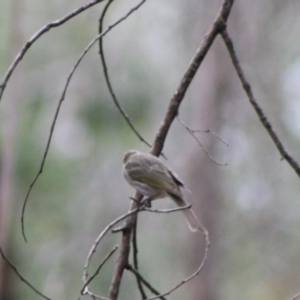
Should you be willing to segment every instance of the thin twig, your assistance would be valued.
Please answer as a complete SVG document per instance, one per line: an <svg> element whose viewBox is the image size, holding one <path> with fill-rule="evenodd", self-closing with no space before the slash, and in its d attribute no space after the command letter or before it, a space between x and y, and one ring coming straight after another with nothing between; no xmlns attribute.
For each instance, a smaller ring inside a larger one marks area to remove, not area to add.
<svg viewBox="0 0 300 300"><path fill-rule="evenodd" d="M137 213L137 212L141 209L137 208L133 210L128 212L125 214L119 217L106 226L105 228L99 235L96 239L88 254L84 267L83 281L85 285L86 284L88 276L88 270L90 262L94 253L95 253L98 246L102 239L111 228L121 221L127 218L127 217Z"/></svg>
<svg viewBox="0 0 300 300"><path fill-rule="evenodd" d="M227 20L234 0L224 0L217 17L211 28L205 36L200 46L192 60L171 100L164 118L156 136L151 153L154 155L159 156L163 148L168 132L175 117L177 116L180 105L189 86L196 73L213 42L215 38L220 31L221 30L220 25ZM130 245L132 230L123 231L119 257L112 279L109 294L110 299L115 300L117 299L124 269L128 263L128 259L130 250ZM126 225L130 225L134 223L135 217L134 215L126 219ZM140 205L132 200L130 211L136 208ZM139 199L142 197L137 193L135 199ZM200 265L199 273L202 267ZM205 262L206 256L203 262Z"/></svg>
<svg viewBox="0 0 300 300"><path fill-rule="evenodd" d="M183 126L188 132L200 147L211 161L212 161L216 164L220 166L225 166L228 164L226 163L220 163L215 160L209 153L208 151L202 144L195 135L194 132L196 132L196 130L193 130L191 129L186 125L177 117L178 120L180 124L184 125ZM208 132L207 130L206 132Z"/></svg>
<svg viewBox="0 0 300 300"><path fill-rule="evenodd" d="M51 300L51 298L49 298L36 289L33 285L26 280L20 273L17 268L5 255L2 249L0 247L0 252L2 257L7 263L11 268L14 272L19 278L22 281L31 289L37 294L43 298L47 300Z"/></svg>
<svg viewBox="0 0 300 300"><path fill-rule="evenodd" d="M182 207L178 207L170 209L154 209L143 206L142 209L142 210L155 213L170 213L178 211L187 210L185 209L190 209L192 206L192 204L190 204Z"/></svg>
<svg viewBox="0 0 300 300"><path fill-rule="evenodd" d="M17 55L12 63L8 69L1 83L0 84L0 103L6 86L11 76L15 69L26 53L27 51L32 45L37 40L45 33L49 31L51 29L55 27L57 27L63 24L84 11L93 6L103 1L104 0L94 0L78 8L72 12L60 19L49 23L44 26L31 37L24 45L21 50Z"/></svg>
<svg viewBox="0 0 300 300"><path fill-rule="evenodd" d="M235 69L244 89L244 90L247 95L249 100L260 120L262 124L265 128L281 155L282 159L286 160L300 178L300 167L298 163L294 159L286 150L283 145L276 133L273 129L271 123L270 123L261 107L259 105L254 96L250 85L245 76L238 59L231 39L226 28L226 24L225 23L221 32L221 35L226 46L230 56Z"/></svg>
<svg viewBox="0 0 300 300"><path fill-rule="evenodd" d="M133 268L131 265L127 265L126 269L132 272L146 287L153 293L157 295L160 295L160 293L154 288L151 285L148 281L146 281L144 277L139 273L137 269ZM166 300L166 298L162 296L159 299Z"/></svg>
<svg viewBox="0 0 300 300"><path fill-rule="evenodd" d="M101 263L94 274L90 277L84 285L81 291L82 296L83 295L87 293L89 294L88 286L93 279L98 275L100 271L103 266L108 260L115 252L118 248L117 244L107 255ZM90 293L91 296L95 295L92 293ZM87 291L86 289L87 287Z"/></svg>
<svg viewBox="0 0 300 300"><path fill-rule="evenodd" d="M294 295L291 299L291 300L295 300L300 297L300 291L298 294Z"/></svg>
<svg viewBox="0 0 300 300"><path fill-rule="evenodd" d="M137 215L133 226L132 245L133 249L132 254L133 258L133 262L135 270L138 270L138 255L137 236L137 227L138 215ZM145 291L144 290L141 280L139 276L136 276L137 285L142 297L142 299L147 299L147 296Z"/></svg>
<svg viewBox="0 0 300 300"><path fill-rule="evenodd" d="M135 8L139 6L146 0L143 0L140 4L133 8L129 10L127 14L126 14L121 18L112 24L103 32L94 38L88 45L84 50L77 60L75 64L71 70L68 76L61 96L58 103L51 126L49 136L47 142L46 148L44 152L41 164L36 176L30 185L25 198L22 209L21 224L22 230L22 234L25 241L27 241L25 233L24 218L26 205L30 194L32 189L39 177L42 173L51 142L54 130L62 103L64 101L68 86L75 71L82 60L86 54L97 41L120 23L125 20L138 8Z"/></svg>
<svg viewBox="0 0 300 300"><path fill-rule="evenodd" d="M158 156L162 150L168 133L171 125L174 119L178 114L178 110L188 88L205 57L213 42L215 38L219 33L221 29L222 24L226 21L229 15L233 2L233 0L224 0L220 9L218 15L216 19L213 23L211 28L205 36L201 44L192 60L187 69L180 83L171 100L169 105L168 110L160 127L155 139L154 145L151 152L154 155Z"/></svg>
<svg viewBox="0 0 300 300"><path fill-rule="evenodd" d="M218 134L211 129L204 130L200 130L194 129L191 128L180 119L178 115L177 118L177 120L187 129L193 133L210 133L214 136L221 142L226 146L229 147L229 144L224 141Z"/></svg>
<svg viewBox="0 0 300 300"><path fill-rule="evenodd" d="M108 70L104 53L103 46L103 38L99 38L99 52L103 69L103 71L107 87L115 105L124 119L125 121L140 140L148 146L151 147L151 144L145 140L137 130L133 124L130 118L126 113L120 104L120 103L116 95L112 86L111 81L109 77ZM103 28L103 21L108 8L113 1L114 0L110 0L106 5L102 12L101 17L99 21L99 34L102 32ZM146 2L146 0L144 0L138 4L134 9L135 10L136 10Z"/></svg>
<svg viewBox="0 0 300 300"><path fill-rule="evenodd" d="M210 244L209 234L205 227L202 226L204 230L200 232L205 235L205 249L204 256L197 270L191 275L183 280L178 284L168 291L159 295L154 296L147 299L145 300L151 300L156 299L169 295L174 291L198 275L202 269L207 259L208 253L209 248Z"/></svg>
<svg viewBox="0 0 300 300"><path fill-rule="evenodd" d="M140 209L141 213L142 211L146 211L156 213L170 213L178 211L186 210L187 209L191 209L192 205L193 204L190 204L185 206L171 209L164 209L160 210L156 209L152 209L145 206L141 207ZM199 227L196 229L205 235L208 234L208 233L205 227L199 222Z"/></svg>

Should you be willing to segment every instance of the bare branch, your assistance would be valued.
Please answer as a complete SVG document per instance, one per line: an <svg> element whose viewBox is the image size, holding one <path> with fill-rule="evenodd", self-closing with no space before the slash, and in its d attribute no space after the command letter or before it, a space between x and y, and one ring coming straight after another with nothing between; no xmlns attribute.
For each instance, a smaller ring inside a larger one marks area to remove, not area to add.
<svg viewBox="0 0 300 300"><path fill-rule="evenodd" d="M156 136L151 153L154 155L159 156L163 148L165 140L174 119L178 113L179 107L188 88L202 62L215 38L222 28L221 27L228 17L234 0L224 0L217 17L211 28L205 36L201 44L184 75L175 93L171 100L166 114ZM132 230L123 231L119 258L115 268L109 292L110 299L115 300L117 299L122 276L125 268L128 264L130 245ZM135 215L127 218L125 224L127 226L134 224ZM133 201L130 207L130 211L139 207L137 202ZM141 195L137 193L135 199L141 199ZM203 266L199 266L199 273L202 267ZM206 256L203 262L203 264L206 260ZM197 271L195 276L198 274Z"/></svg>
<svg viewBox="0 0 300 300"><path fill-rule="evenodd" d="M295 300L300 297L300 292L294 296L293 295L293 299L292 297L291 300Z"/></svg>
<svg viewBox="0 0 300 300"><path fill-rule="evenodd" d="M120 104L120 103L114 91L109 77L108 70L104 53L103 46L103 38L99 38L99 52L103 69L103 71L107 87L115 105L124 119L125 121L140 140L148 146L151 147L150 143L145 140L137 130L134 126L130 118L126 113ZM99 22L99 33L100 35L103 29L103 21L106 13L110 5L113 1L114 0L110 0L106 5L101 15ZM132 9L136 10L142 6L146 1L147 0L144 0L141 2L135 7Z"/></svg>
<svg viewBox="0 0 300 300"><path fill-rule="evenodd" d="M137 247L136 234L137 223L136 224L135 222L133 229L133 236L132 240L133 248L133 254L134 268L132 268L132 266L125 267L134 273L135 273L137 281L138 287L142 296L142 299L147 299L147 297L144 290L142 284L141 286L141 282L145 283L143 279L139 273L138 272L138 259L137 257L138 251ZM170 213L178 211L180 211L191 208L192 204L187 205L187 206L170 209L161 210L155 209L151 209L145 206L145 205L140 208L140 212L145 211L156 213ZM157 295L159 295L159 293L158 292L154 292L153 288L149 289ZM206 229L200 224L201 227L199 229L201 230ZM137 218L136 217L136 222L137 222ZM149 288L148 283L147 287ZM160 298L164 299L163 297Z"/></svg>
<svg viewBox="0 0 300 300"><path fill-rule="evenodd" d="M226 29L226 25L224 23L223 30L221 31L221 35L226 46L238 76L241 82L245 92L247 95L249 100L260 120L262 124L265 128L281 155L283 160L284 158L294 170L300 178L300 167L298 163L294 159L285 149L282 143L273 129L271 124L268 120L264 112L256 100L254 96L250 85L245 76L238 59L231 39Z"/></svg>
<svg viewBox="0 0 300 300"><path fill-rule="evenodd" d="M1 103L2 96L9 79L19 63L33 43L40 38L43 34L47 32L51 29L55 27L57 27L63 24L84 11L93 6L103 1L104 0L94 0L78 8L72 12L68 14L62 18L58 20L51 22L47 24L34 34L25 44L15 58L11 65L8 69L1 83L0 84L0 101Z"/></svg>
<svg viewBox="0 0 300 300"><path fill-rule="evenodd" d="M131 239L132 229L134 225L136 217L136 214L132 214L132 216L127 217L125 221L124 227L129 229L122 231L122 239L120 249L119 256L114 272L109 290L109 299L113 300L117 299L121 282L122 276L125 269L128 264L128 260L130 251L130 245ZM142 195L136 192L134 197L135 201L132 201L130 207L130 211L138 211L140 206L139 202L142 198Z"/></svg>
<svg viewBox="0 0 300 300"><path fill-rule="evenodd" d="M192 206L192 204L190 204L185 206L171 209L166 209L160 210L148 208L149 207L144 206L140 208L140 211L146 211L156 213L170 213L178 211L187 210L185 209L190 209ZM198 230L206 236L208 233L207 229L199 222L199 226ZM208 243L209 245L209 242Z"/></svg>
<svg viewBox="0 0 300 300"><path fill-rule="evenodd" d="M138 255L137 236L137 226L138 216L136 216L135 222L133 226L132 245L133 249L132 254L133 258L133 262L135 270L138 270ZM144 290L142 283L142 281L139 276L136 276L136 280L137 282L138 288L142 297L142 299L147 299L147 296ZM128 267L127 268L128 270Z"/></svg>
<svg viewBox="0 0 300 300"><path fill-rule="evenodd" d="M43 298L47 300L52 300L46 296L39 291L30 283L21 275L17 268L5 255L2 249L0 247L0 253L2 257L7 263L11 268L14 272L19 278L22 281L31 289L37 294Z"/></svg>
<svg viewBox="0 0 300 300"><path fill-rule="evenodd" d="M137 269L134 268L130 265L129 265L125 268L128 270L132 272L139 280L140 281L153 293L157 295L160 295L160 293L155 289L151 286L149 282L145 280L143 276L139 273ZM162 296L158 297L163 300L166 300L166 298Z"/></svg>
<svg viewBox="0 0 300 300"><path fill-rule="evenodd" d="M178 284L168 291L159 295L152 297L151 297L146 300L151 300L156 299L169 295L174 291L198 275L202 269L207 259L209 247L210 245L210 241L208 232L205 227L202 226L204 230L200 232L203 233L205 237L205 249L204 256L197 270L191 275L183 280Z"/></svg>
<svg viewBox="0 0 300 300"><path fill-rule="evenodd" d="M191 128L180 119L178 115L177 118L178 122L182 124L185 128L193 133L210 133L214 136L221 142L226 146L229 147L229 144L222 139L217 133L210 129L205 130L201 130L193 129Z"/></svg>
<svg viewBox="0 0 300 300"><path fill-rule="evenodd" d="M233 3L233 0L224 0L217 17L213 24L211 28L205 36L201 44L191 62L169 104L168 110L163 121L159 130L156 136L154 145L151 152L154 155L158 156L162 150L164 145L165 140L168 133L171 125L174 119L178 114L179 107L182 101L189 86L201 64L212 44L215 38L221 30L221 27L227 19Z"/></svg>
<svg viewBox="0 0 300 300"><path fill-rule="evenodd" d="M140 4L133 8L128 11L128 13L109 26L106 30L94 38L88 45L81 54L73 67L70 72L67 78L66 83L61 96L58 103L54 116L51 126L49 135L44 153L40 167L37 173L28 190L23 204L22 211L21 221L22 233L24 240L27 241L25 233L24 218L25 214L25 210L28 199L32 189L41 174L42 174L47 155L49 150L54 130L62 103L64 101L67 90L72 77L80 63L86 54L97 41L115 27L123 21L127 19L139 6L143 4L145 0L143 0Z"/></svg>
<svg viewBox="0 0 300 300"><path fill-rule="evenodd" d="M103 266L108 260L115 252L118 248L118 246L115 246L107 255L101 263L94 274L90 277L84 285L81 291L82 296L83 295L87 293L88 294L92 296L96 296L94 294L89 291L88 286L91 281L98 275L100 271Z"/></svg>
<svg viewBox="0 0 300 300"><path fill-rule="evenodd" d="M178 116L177 118L180 124L182 124L184 127L192 137L197 143L207 156L208 158L216 164L220 166L225 166L228 164L226 163L220 163L215 160L209 153L208 151L202 144L195 135L194 133L198 131L194 130L193 130L190 128L185 124L184 125L183 120L182 122ZM208 129L206 132L210 132Z"/></svg>
<svg viewBox="0 0 300 300"><path fill-rule="evenodd" d="M139 208L137 208L119 217L105 227L105 228L99 235L95 241L91 249L90 250L85 262L84 269L83 280L84 284L86 284L88 280L88 270L90 262L94 253L95 253L98 246L102 239L111 228L121 221L132 215L136 214L139 210Z"/></svg>
<svg viewBox="0 0 300 300"><path fill-rule="evenodd" d="M161 210L156 209L152 209L144 206L143 209L144 210L149 212L158 213L170 213L178 211L187 210L185 209L190 209L192 205L193 204L191 204L181 207L179 207L171 209L159 209Z"/></svg>

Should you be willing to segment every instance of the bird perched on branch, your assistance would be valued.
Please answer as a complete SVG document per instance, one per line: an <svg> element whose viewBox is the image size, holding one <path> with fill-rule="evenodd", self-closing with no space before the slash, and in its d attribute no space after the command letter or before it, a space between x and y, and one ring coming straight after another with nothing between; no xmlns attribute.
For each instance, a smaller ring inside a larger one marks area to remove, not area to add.
<svg viewBox="0 0 300 300"><path fill-rule="evenodd" d="M184 183L179 179L177 175L170 170L160 159L153 155L148 153L144 153L134 150L130 150L125 153L123 160L123 174L128 183L133 187L141 194L147 198L142 200L145 202L149 202L155 199L170 197L175 202L178 207L184 207L188 204L184 201L182 193L180 189L184 187ZM199 230L203 232L203 228L192 209L190 208L182 210L182 211L185 216L191 231L195 231Z"/></svg>

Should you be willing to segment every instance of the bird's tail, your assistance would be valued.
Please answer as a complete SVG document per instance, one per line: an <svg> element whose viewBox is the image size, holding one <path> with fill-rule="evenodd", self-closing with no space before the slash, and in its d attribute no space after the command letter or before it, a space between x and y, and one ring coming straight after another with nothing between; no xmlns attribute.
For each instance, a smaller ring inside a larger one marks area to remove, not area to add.
<svg viewBox="0 0 300 300"><path fill-rule="evenodd" d="M202 226L200 222L196 216L194 212L191 208L187 209L182 210L188 224L190 230L194 232L196 231L200 231L202 232L204 227ZM176 195L169 193L168 194L176 204L179 207L183 207L187 206L187 203L180 197Z"/></svg>

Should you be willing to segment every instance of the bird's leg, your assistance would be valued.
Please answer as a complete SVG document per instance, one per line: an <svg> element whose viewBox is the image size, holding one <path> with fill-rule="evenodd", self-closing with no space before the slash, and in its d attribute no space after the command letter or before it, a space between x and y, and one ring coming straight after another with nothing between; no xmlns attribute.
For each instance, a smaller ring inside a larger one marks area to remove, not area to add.
<svg viewBox="0 0 300 300"><path fill-rule="evenodd" d="M132 197L130 197L130 199L137 203L138 203L142 206L145 205L143 206L148 207L150 208L151 206L151 201L155 199L152 197L148 197L144 198L140 201L139 201Z"/></svg>
<svg viewBox="0 0 300 300"><path fill-rule="evenodd" d="M155 199L154 198L153 196L149 196L151 197L146 197L142 199L140 203L143 205L145 205L145 207L151 208L151 201Z"/></svg>

